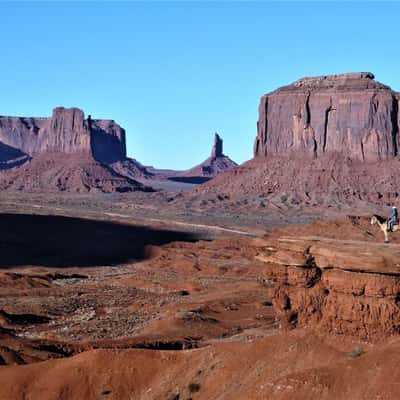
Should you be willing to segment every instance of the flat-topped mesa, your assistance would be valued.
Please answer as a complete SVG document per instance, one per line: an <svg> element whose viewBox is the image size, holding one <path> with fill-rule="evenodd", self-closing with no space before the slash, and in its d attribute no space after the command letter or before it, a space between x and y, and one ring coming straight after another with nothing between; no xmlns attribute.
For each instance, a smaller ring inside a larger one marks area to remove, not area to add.
<svg viewBox="0 0 400 400"><path fill-rule="evenodd" d="M326 76L302 78L290 85L283 87L263 96L260 101L257 134L254 147L254 157L271 155L288 156L292 153L307 155L316 158L328 152L337 152L355 159L366 161L375 161L389 159L398 156L400 119L399 108L400 95L376 80L371 72L354 73Z"/></svg>
<svg viewBox="0 0 400 400"><path fill-rule="evenodd" d="M80 153L92 155L96 160L106 163L110 163L127 158L126 157L125 130L112 120L92 120L90 116L86 119L82 110L75 108L56 107L50 118L33 118L0 116L0 141L4 144L17 149L30 156L46 153L65 153L69 154Z"/></svg>
<svg viewBox="0 0 400 400"><path fill-rule="evenodd" d="M223 155L223 141L218 134L219 133L215 133L214 142L214 144L212 150L211 157L214 159L218 157L222 157Z"/></svg>

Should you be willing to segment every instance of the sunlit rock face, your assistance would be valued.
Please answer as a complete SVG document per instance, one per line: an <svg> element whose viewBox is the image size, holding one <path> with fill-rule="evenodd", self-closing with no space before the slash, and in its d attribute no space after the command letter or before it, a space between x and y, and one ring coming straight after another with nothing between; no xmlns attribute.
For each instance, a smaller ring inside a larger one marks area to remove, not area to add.
<svg viewBox="0 0 400 400"><path fill-rule="evenodd" d="M399 107L400 96L387 86L375 81L373 73L352 73L338 75L304 78L263 96L260 101L256 140L254 146L254 156L303 154L316 158L327 152L339 152L344 155L364 161L373 161L389 159L397 156L399 145L399 126L400 122Z"/></svg>
<svg viewBox="0 0 400 400"><path fill-rule="evenodd" d="M321 332L352 336L370 340L380 340L385 337L400 334L400 322L399 303L400 279L397 261L400 254L397 246L389 247L383 243L372 243L359 241L296 236L298 237L282 237L262 249L256 258L266 263L264 273L268 280L276 283L268 290L282 329L286 330L298 327L313 327Z"/></svg>

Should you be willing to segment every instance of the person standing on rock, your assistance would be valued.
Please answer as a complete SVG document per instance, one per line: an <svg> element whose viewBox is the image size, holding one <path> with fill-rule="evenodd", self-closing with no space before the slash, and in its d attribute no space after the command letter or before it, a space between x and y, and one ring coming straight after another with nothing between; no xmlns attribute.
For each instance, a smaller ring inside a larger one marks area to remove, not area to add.
<svg viewBox="0 0 400 400"><path fill-rule="evenodd" d="M392 208L392 211L389 218L387 222L388 224L388 231L392 232L393 230L393 225L398 222L398 212L396 207L394 205Z"/></svg>

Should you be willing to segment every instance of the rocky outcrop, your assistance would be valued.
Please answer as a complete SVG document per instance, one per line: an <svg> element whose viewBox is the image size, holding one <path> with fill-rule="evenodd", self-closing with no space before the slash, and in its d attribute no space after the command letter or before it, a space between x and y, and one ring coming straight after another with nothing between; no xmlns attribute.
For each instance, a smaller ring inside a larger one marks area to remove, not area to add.
<svg viewBox="0 0 400 400"><path fill-rule="evenodd" d="M73 154L78 153L91 155L98 161L107 164L126 158L125 130L111 120L92 120L90 116L86 119L82 110L75 108L67 108L59 107L54 109L51 118L0 117L0 141L5 145L18 150L31 157L48 152Z"/></svg>
<svg viewBox="0 0 400 400"><path fill-rule="evenodd" d="M129 162L118 163L112 164L112 168L116 171L128 177L132 176L130 170L138 177L141 173L141 178L138 178L142 183L151 185L154 188L172 191L190 190L197 185L202 184L213 179L218 175L231 170L238 165L227 156L223 154L223 141L217 132L214 137L214 143L211 152L211 156L207 158L204 162L190 169L181 171L162 169L157 169L150 166L143 166L134 159L135 164L133 168Z"/></svg>
<svg viewBox="0 0 400 400"><path fill-rule="evenodd" d="M312 237L282 237L262 249L256 258L266 263L265 275L272 283L269 292L282 328L287 329L309 326L314 327L323 332L349 335L365 339L378 340L386 336L400 333L400 270L398 263L400 252L398 246L362 242L327 239Z"/></svg>
<svg viewBox="0 0 400 400"><path fill-rule="evenodd" d="M213 178L221 173L226 172L232 169L237 166L237 163L232 160L227 156L223 154L223 141L219 135L215 132L214 139L214 144L211 153L211 157L207 158L204 162L188 170L176 174L177 177L206 178L204 181Z"/></svg>
<svg viewBox="0 0 400 400"><path fill-rule="evenodd" d="M339 152L344 155L364 161L373 161L390 159L398 155L400 118L399 111L399 94L393 91L387 86L375 81L373 73L353 73L301 79L288 86L283 87L263 96L260 101L257 134L254 147L254 156L287 155L291 153L302 154L317 158L326 152Z"/></svg>

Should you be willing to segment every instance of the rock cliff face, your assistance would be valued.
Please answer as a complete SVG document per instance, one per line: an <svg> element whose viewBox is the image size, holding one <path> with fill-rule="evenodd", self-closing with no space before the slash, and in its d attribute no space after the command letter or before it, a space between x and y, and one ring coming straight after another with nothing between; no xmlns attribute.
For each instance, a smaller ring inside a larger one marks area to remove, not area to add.
<svg viewBox="0 0 400 400"><path fill-rule="evenodd" d="M91 135L89 124L84 118L84 114L81 110L74 108L69 109L61 108L57 108L53 110L53 114L47 125L45 130L43 131L43 135L39 135L35 153L52 152L75 153L90 153L91 151L90 143Z"/></svg>
<svg viewBox="0 0 400 400"><path fill-rule="evenodd" d="M59 107L53 110L52 118L0 117L0 140L3 144L19 150L31 157L47 152L56 153L60 152L70 154L78 153L91 155L98 161L108 164L126 158L125 130L113 121L109 120L92 120L89 116L86 120L83 111L78 109Z"/></svg>
<svg viewBox="0 0 400 400"><path fill-rule="evenodd" d="M125 130L114 121L112 120L90 120L91 122L90 126L91 134L91 149L96 160L109 164L126 159L126 147Z"/></svg>
<svg viewBox="0 0 400 400"><path fill-rule="evenodd" d="M311 237L282 237L261 251L257 258L267 264L265 271L266 277L276 283L271 286L270 294L283 330L307 326L314 327L323 332L349 335L370 340L379 340L386 336L400 333L399 295L400 291L400 271L398 265L399 251L398 246L386 246L382 244Z"/></svg>
<svg viewBox="0 0 400 400"><path fill-rule="evenodd" d="M399 94L393 91L387 86L375 81L373 73L353 73L301 79L290 85L263 96L260 101L257 134L254 147L254 156L287 155L294 152L316 157L328 152L338 152L359 160L372 161L389 159L398 156L400 119L399 110Z"/></svg>

